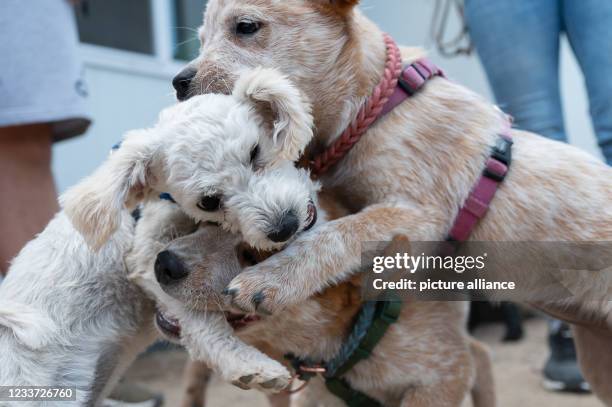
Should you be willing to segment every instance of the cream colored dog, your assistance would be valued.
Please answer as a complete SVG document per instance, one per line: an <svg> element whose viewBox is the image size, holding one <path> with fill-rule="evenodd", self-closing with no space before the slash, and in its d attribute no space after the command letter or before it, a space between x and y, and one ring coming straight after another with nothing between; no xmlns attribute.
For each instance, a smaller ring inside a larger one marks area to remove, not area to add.
<svg viewBox="0 0 612 407"><path fill-rule="evenodd" d="M359 262L361 242L390 240L396 234L404 234L414 241L443 240L482 170L496 137L505 125L500 114L492 105L462 86L444 79L434 79L419 94L403 103L372 127L346 157L321 180L325 188L336 191L354 214L331 222L292 242L289 249L241 273L229 286L233 302L239 308L253 312L258 309L274 313L305 300L334 282L346 279ZM356 9L357 0L210 0L208 4L201 36L201 54L182 76L180 98L207 91L228 92L242 68L260 66L275 67L291 78L312 103L316 133L311 154L327 146L346 128L381 77L385 56L384 33ZM611 241L612 234L612 169L573 147L520 131L514 131L514 162L487 215L471 236L475 241ZM604 277L604 284L598 284L597 293L591 293L588 279L583 285L587 292L571 301L534 304L549 313L575 323L576 341L584 373L597 394L611 404L612 334L611 278ZM420 55L413 50L403 49L404 60L409 63Z"/></svg>

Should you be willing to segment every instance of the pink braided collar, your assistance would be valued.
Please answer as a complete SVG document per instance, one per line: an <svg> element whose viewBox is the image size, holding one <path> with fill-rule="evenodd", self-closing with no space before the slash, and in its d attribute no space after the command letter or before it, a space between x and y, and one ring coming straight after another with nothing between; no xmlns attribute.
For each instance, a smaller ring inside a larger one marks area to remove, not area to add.
<svg viewBox="0 0 612 407"><path fill-rule="evenodd" d="M387 49L387 59L383 77L371 96L361 108L353 121L340 137L309 164L313 175L318 178L341 160L375 121L386 114L424 86L428 80L436 76L444 76L443 72L427 59L421 59L403 69L399 49L391 37L385 33L384 39ZM498 188L508 172L511 161L512 138L510 133L511 121L504 117L507 125L504 131L498 137L498 141L486 163L485 168L456 217L446 241L461 242L467 240L478 223L486 214Z"/></svg>
<svg viewBox="0 0 612 407"><path fill-rule="evenodd" d="M382 113L384 107L396 89L402 69L401 56L399 49L391 37L385 33L384 39L387 50L387 59L383 76L381 81L375 88L371 96L361 108L353 121L340 137L310 163L310 168L314 177L318 177L327 171L345 156L345 155Z"/></svg>

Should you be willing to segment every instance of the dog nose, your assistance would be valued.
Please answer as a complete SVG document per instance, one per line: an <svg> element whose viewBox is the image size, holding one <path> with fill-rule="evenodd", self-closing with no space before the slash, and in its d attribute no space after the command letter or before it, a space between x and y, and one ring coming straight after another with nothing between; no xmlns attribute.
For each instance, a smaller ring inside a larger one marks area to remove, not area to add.
<svg viewBox="0 0 612 407"><path fill-rule="evenodd" d="M158 254L156 260L154 268L156 278L159 283L163 285L167 285L178 282L183 279L188 275L188 271L180 259L173 253L169 251L163 251Z"/></svg>
<svg viewBox="0 0 612 407"><path fill-rule="evenodd" d="M190 95L190 88L192 81L197 73L197 69L190 67L186 67L173 78L172 84L176 92L177 100L182 101L189 99Z"/></svg>
<svg viewBox="0 0 612 407"><path fill-rule="evenodd" d="M297 216L292 210L284 214L274 229L267 235L270 240L276 243L280 243L285 242L294 235L297 231L299 227L299 220Z"/></svg>

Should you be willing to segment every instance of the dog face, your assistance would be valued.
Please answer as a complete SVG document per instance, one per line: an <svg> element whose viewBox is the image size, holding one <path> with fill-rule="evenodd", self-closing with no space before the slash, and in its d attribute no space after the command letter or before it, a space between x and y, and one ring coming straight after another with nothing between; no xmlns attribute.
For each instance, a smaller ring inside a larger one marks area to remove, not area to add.
<svg viewBox="0 0 612 407"><path fill-rule="evenodd" d="M168 315L181 315L186 310L198 312L207 311L223 311L228 322L235 328L243 328L261 318L248 314L238 312L227 303L227 296L224 292L233 278L240 274L244 268L256 265L278 252L277 250L260 250L254 248L240 237L214 224L203 223L194 231L189 225L176 233L175 238L164 245L152 245L145 239L139 238L139 234L146 236L153 234L150 230L164 229L154 224L146 230L141 221L137 229L137 235L133 258L145 260L146 265L131 268L143 270L148 289L163 307L157 315L157 325L165 336L172 338L178 330L178 320ZM319 225L348 214L345 208L329 193L321 193L317 205L316 212L320 214L313 222ZM142 218L157 219L157 222L179 224L175 218L171 219L155 206L148 204ZM175 206L174 213L180 210Z"/></svg>
<svg viewBox="0 0 612 407"><path fill-rule="evenodd" d="M184 100L193 95L205 93L229 93L240 71L246 67L278 67L302 89L313 90L308 95L312 102L316 101L320 90L325 91L322 80L332 74L348 38L347 22L358 0L213 0L208 2L203 25L199 33L201 43L200 56L175 78L174 83L179 100Z"/></svg>
<svg viewBox="0 0 612 407"><path fill-rule="evenodd" d="M231 279L240 273L242 267L237 253L241 245L239 236L226 231L214 224L203 224L197 231L169 242L156 256L154 266L155 277L165 294L180 302L188 309L196 311L217 310L223 309L222 291L226 288Z"/></svg>
<svg viewBox="0 0 612 407"><path fill-rule="evenodd" d="M121 146L96 173L66 193L62 198L63 208L75 226L94 248L99 248L116 228L119 212L161 192L170 193L184 212L197 221L213 221L236 233L240 233L252 246L267 249L282 246L298 232L308 228L314 221L317 184L311 181L307 172L296 168L294 164L312 137L312 121L308 105L290 82L273 70L257 69L244 74L237 83L233 95L202 95L163 111L155 128L128 133Z"/></svg>
<svg viewBox="0 0 612 407"><path fill-rule="evenodd" d="M273 253L257 251L241 241L239 236L226 231L216 225L202 224L197 231L171 241L157 254L152 271L147 271L147 285L151 293L157 298L158 306L155 322L158 329L167 340L178 341L181 329L178 320L184 317L185 311L198 313L203 312L222 312L230 325L235 329L241 329L261 319L257 317L233 312L225 304L223 292L231 280L241 272L244 267L255 264ZM154 274L156 282L152 281L150 274Z"/></svg>

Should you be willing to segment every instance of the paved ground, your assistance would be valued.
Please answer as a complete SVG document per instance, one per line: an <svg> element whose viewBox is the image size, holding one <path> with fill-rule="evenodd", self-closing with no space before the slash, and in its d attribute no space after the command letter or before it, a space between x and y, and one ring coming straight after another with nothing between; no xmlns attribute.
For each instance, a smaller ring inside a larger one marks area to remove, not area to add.
<svg viewBox="0 0 612 407"><path fill-rule="evenodd" d="M603 405L590 395L578 395L556 394L548 392L540 386L540 370L547 356L546 339L546 322L540 319L533 319L526 322L526 338L518 344L504 344L498 341L502 334L502 326L488 326L475 333L477 337L489 344L493 352L497 392L500 407L529 407L533 406L562 407L599 407ZM165 406L176 407L180 406L182 369L186 356L182 351L171 351L154 353L140 359L128 374L130 378L153 389L164 392L166 399ZM215 380L209 390L207 407L264 407L268 404L264 396L254 391L243 391Z"/></svg>

